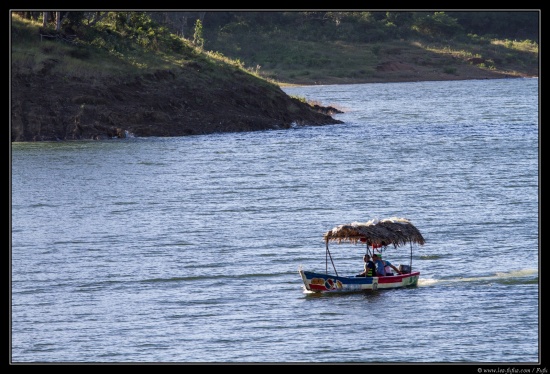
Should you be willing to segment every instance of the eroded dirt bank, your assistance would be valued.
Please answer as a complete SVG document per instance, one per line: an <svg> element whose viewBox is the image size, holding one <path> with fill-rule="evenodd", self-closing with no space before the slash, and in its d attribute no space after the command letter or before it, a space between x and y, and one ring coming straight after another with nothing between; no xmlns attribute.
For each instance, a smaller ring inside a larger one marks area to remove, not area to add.
<svg viewBox="0 0 550 374"><path fill-rule="evenodd" d="M11 95L11 141L95 140L126 136L130 134L141 137L154 136L161 137L288 128L294 125L321 125L342 123L333 118L334 108L313 108L307 104L287 95L278 86L255 81L239 71L228 71L231 77L209 81L209 75L200 75L201 66L187 66L176 72L168 70L131 78L72 78L49 72L47 63L39 74L12 70Z"/></svg>

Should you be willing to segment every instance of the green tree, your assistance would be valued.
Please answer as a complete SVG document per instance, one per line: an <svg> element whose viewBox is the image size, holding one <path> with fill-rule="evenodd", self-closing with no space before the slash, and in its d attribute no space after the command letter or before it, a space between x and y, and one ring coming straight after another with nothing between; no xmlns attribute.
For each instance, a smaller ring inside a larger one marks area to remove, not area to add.
<svg viewBox="0 0 550 374"><path fill-rule="evenodd" d="M193 44L198 47L202 49L204 45L203 30L202 23L200 19L197 19L195 23L195 29L193 37Z"/></svg>
<svg viewBox="0 0 550 374"><path fill-rule="evenodd" d="M456 19L443 12L434 12L433 14L422 12L418 12L414 14L414 20L413 29L425 35L435 37L445 37L452 36L463 30L462 28L458 23Z"/></svg>

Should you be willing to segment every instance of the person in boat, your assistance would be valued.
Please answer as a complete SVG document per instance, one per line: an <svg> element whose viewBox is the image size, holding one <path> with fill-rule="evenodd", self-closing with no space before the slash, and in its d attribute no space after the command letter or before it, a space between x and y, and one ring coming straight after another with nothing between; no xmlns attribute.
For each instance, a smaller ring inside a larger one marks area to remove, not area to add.
<svg viewBox="0 0 550 374"><path fill-rule="evenodd" d="M356 276L357 277L371 277L375 276L375 267L374 263L370 260L370 256L366 253L363 258L364 263L364 271Z"/></svg>
<svg viewBox="0 0 550 374"><path fill-rule="evenodd" d="M386 266L377 253L374 253L373 256L373 261L375 265L376 271L376 275L379 276L384 276L386 275L384 267Z"/></svg>
<svg viewBox="0 0 550 374"><path fill-rule="evenodd" d="M401 273L398 268L393 265L390 261L381 259L383 258L381 254L377 256L382 262L384 265L384 269L385 273L387 276L391 276L395 274L393 273L392 272L392 268L397 274L401 274Z"/></svg>

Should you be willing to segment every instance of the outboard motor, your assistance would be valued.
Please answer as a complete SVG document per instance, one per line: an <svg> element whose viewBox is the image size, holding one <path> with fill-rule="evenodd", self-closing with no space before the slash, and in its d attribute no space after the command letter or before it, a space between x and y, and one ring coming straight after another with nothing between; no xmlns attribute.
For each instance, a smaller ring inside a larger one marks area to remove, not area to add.
<svg viewBox="0 0 550 374"><path fill-rule="evenodd" d="M402 273L410 273L411 271L411 269L409 265L399 265L399 271Z"/></svg>

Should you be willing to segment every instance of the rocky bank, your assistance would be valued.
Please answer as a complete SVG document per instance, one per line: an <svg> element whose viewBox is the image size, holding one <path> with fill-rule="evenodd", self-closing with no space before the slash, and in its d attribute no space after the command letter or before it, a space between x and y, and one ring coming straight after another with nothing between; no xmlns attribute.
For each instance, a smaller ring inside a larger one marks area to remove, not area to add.
<svg viewBox="0 0 550 374"><path fill-rule="evenodd" d="M55 60L46 60L39 71L29 72L12 65L11 96L11 141L21 142L28 141L97 140L130 137L167 137L227 132L253 131L272 129L284 129L296 126L337 124L342 122L331 117L337 109L313 106L287 95L277 86L266 82L237 69L228 69L222 77L214 78L212 74L201 74L210 67L195 62L182 67L178 71L164 70L133 77L118 77L94 78L70 77L54 72Z"/></svg>

